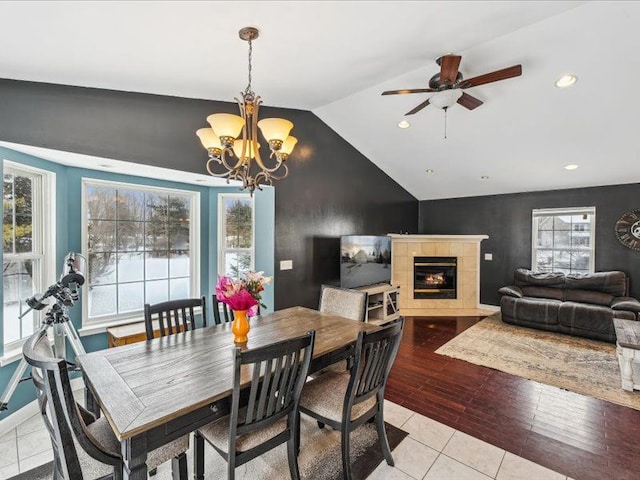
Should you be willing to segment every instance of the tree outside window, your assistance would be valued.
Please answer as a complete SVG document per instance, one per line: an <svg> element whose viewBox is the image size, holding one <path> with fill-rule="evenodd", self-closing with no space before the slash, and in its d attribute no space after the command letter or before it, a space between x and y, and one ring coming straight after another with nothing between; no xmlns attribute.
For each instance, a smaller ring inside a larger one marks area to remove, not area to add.
<svg viewBox="0 0 640 480"><path fill-rule="evenodd" d="M43 186L45 173L5 161L3 179L3 315L4 335L3 342L5 346L15 343L27 337L33 333L40 319L40 315L33 311L27 313L26 299L43 290L44 247L43 242ZM26 313L21 320L19 317Z"/></svg>
<svg viewBox="0 0 640 480"><path fill-rule="evenodd" d="M254 207L253 198L246 194L224 194L220 196L221 214L221 222L219 238L220 256L218 271L219 275L229 275L237 278L241 273L254 268Z"/></svg>
<svg viewBox="0 0 640 480"><path fill-rule="evenodd" d="M192 255L192 213L195 196L194 192L154 189L147 187L100 182L85 181L86 227L87 236L86 247L89 262L88 297L88 319L125 317L141 313L145 303L153 304L169 300L190 297L195 291L193 287L194 263L197 255Z"/></svg>

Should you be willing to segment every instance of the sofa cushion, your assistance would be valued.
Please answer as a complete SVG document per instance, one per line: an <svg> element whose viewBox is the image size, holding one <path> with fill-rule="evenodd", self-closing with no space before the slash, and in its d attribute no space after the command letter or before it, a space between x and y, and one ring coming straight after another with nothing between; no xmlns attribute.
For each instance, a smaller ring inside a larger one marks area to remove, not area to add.
<svg viewBox="0 0 640 480"><path fill-rule="evenodd" d="M522 291L519 287L511 285L513 286L509 286L501 287L498 292L502 295L507 295L516 298L523 298L523 293Z"/></svg>
<svg viewBox="0 0 640 480"><path fill-rule="evenodd" d="M560 288L564 287L565 279L564 273L560 272L534 272L530 270L522 268L518 268L514 274L514 281L517 286L526 285L533 285Z"/></svg>
<svg viewBox="0 0 640 480"><path fill-rule="evenodd" d="M501 297L501 306L502 318L506 323L525 324L532 324L544 326L558 325L558 312L561 304L560 300L531 298L515 298L508 296Z"/></svg>
<svg viewBox="0 0 640 480"><path fill-rule="evenodd" d="M605 306L566 301L562 303L559 309L558 318L559 324L566 328L568 333L584 336L584 331L598 332L606 334L615 334L613 322L613 310Z"/></svg>
<svg viewBox="0 0 640 480"><path fill-rule="evenodd" d="M605 306L609 306L614 298L613 295L595 290L573 289L566 289L564 293L565 295L564 300L569 301L600 305Z"/></svg>
<svg viewBox="0 0 640 480"><path fill-rule="evenodd" d="M594 290L610 294L614 296L622 296L626 295L627 286L626 273L619 271L611 271L607 272L601 272L586 274L570 274L566 276L565 285L566 289L575 289Z"/></svg>
<svg viewBox="0 0 640 480"><path fill-rule="evenodd" d="M545 298L559 300L561 301L564 300L564 290L562 289L542 286L522 286L521 289L525 297L541 298Z"/></svg>

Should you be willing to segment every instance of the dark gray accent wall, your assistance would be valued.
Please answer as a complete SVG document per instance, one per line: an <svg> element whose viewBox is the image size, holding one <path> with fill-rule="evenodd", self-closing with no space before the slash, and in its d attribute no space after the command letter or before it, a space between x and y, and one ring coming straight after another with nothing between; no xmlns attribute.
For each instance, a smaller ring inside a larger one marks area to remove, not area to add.
<svg viewBox="0 0 640 480"><path fill-rule="evenodd" d="M512 283L514 269L520 267L531 268L532 222L532 209L572 207L596 207L595 254L595 271L618 270L625 271L630 277L631 295L640 299L640 252L626 248L616 238L614 228L616 221L626 212L640 207L640 183L633 184L538 192L438 200L420 202L419 213L419 231L423 234L487 234L490 238L481 242L480 282L482 304L499 305L500 297L497 290L501 287ZM493 261L484 261L484 253L493 253Z"/></svg>
<svg viewBox="0 0 640 480"><path fill-rule="evenodd" d="M262 107L260 118L274 116L285 117L295 124L293 134L300 140L289 160L290 177L276 184L275 267L275 309L294 305L317 306L320 283L336 283L339 257L337 238L344 234L375 234L404 231L415 233L417 229L418 201L309 111ZM0 140L204 174L206 155L194 133L196 129L206 126L206 116L214 112L237 113L237 105L231 103L0 79ZM280 272L277 268L280 260L293 260L293 270Z"/></svg>

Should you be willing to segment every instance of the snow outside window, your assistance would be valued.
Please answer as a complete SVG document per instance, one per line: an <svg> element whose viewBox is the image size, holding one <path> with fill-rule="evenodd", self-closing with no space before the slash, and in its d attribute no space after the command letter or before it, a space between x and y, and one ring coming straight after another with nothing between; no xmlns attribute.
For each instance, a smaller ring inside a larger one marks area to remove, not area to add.
<svg viewBox="0 0 640 480"><path fill-rule="evenodd" d="M152 304L172 300L200 296L199 281L199 215L198 210L199 196L197 192L149 187L137 185L83 179L83 249L88 261L88 272L86 285L85 318L89 321L102 323L142 317L145 303Z"/></svg>

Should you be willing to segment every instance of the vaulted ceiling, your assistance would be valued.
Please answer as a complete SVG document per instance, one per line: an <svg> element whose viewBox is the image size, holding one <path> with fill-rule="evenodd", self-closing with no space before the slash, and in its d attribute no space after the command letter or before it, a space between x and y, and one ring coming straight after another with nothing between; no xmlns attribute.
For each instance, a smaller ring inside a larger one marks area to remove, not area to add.
<svg viewBox="0 0 640 480"><path fill-rule="evenodd" d="M637 135L640 98L632 89L640 75L640 36L634 31L640 20L640 4L633 2L464 1L440 2L365 1L281 2L189 2L87 2L0 2L0 17L3 21L0 77L121 90L230 101L247 85L247 44L238 38L238 29L251 24L262 31L253 51L253 87L267 105L311 110L419 200L640 182ZM523 76L467 90L485 104L471 112L456 104L447 112L447 139L444 135L444 111L431 106L407 118L412 126L406 130L396 127L403 115L432 94L381 96L383 90L426 87L429 78L440 70L434 59L451 51L462 56L460 71L467 78L516 64L522 64ZM553 83L563 72L578 75L578 81L572 88L558 89ZM580 165L575 171L564 170L566 164Z"/></svg>

